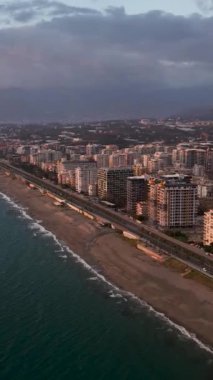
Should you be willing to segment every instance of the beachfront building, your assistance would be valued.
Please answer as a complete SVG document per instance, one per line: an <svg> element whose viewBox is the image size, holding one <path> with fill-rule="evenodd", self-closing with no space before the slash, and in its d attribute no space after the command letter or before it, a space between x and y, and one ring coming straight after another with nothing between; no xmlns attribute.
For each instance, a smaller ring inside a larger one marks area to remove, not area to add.
<svg viewBox="0 0 213 380"><path fill-rule="evenodd" d="M63 185L67 185L76 190L76 169L79 168L96 168L97 167L96 162L92 161L85 161L81 160L77 161L61 160L57 165L58 183Z"/></svg>
<svg viewBox="0 0 213 380"><path fill-rule="evenodd" d="M93 166L95 165L90 165L90 163L87 164L89 165L85 165L81 167L77 167L75 170L75 189L78 193L82 193L91 195L92 196L96 196L97 190L97 168Z"/></svg>
<svg viewBox="0 0 213 380"><path fill-rule="evenodd" d="M148 205L147 201L140 201L142 202L138 202L136 206L136 216L139 217L143 217L145 219L149 218L148 217Z"/></svg>
<svg viewBox="0 0 213 380"><path fill-rule="evenodd" d="M131 167L122 167L120 168L102 168L98 170L98 195L100 199L113 203L120 207L125 207L127 198L127 178L133 176L133 171Z"/></svg>
<svg viewBox="0 0 213 380"><path fill-rule="evenodd" d="M165 176L158 180L152 179L150 182L149 198L148 203L148 214L151 221L163 228L178 228L193 227L196 221L197 207L197 186L189 182L188 177L174 176Z"/></svg>
<svg viewBox="0 0 213 380"><path fill-rule="evenodd" d="M57 161L61 160L62 156L62 154L60 151L49 149L40 149L36 151L32 149L32 151L29 157L29 161L31 165L40 166L41 168L42 163L57 163Z"/></svg>
<svg viewBox="0 0 213 380"><path fill-rule="evenodd" d="M204 214L204 227L203 244L206 245L210 246L209 245L213 244L213 209L210 210Z"/></svg>
<svg viewBox="0 0 213 380"><path fill-rule="evenodd" d="M127 180L127 212L132 215L136 215L137 213L137 204L140 202L146 202L148 197L148 182L145 176L132 176L134 177L129 177Z"/></svg>

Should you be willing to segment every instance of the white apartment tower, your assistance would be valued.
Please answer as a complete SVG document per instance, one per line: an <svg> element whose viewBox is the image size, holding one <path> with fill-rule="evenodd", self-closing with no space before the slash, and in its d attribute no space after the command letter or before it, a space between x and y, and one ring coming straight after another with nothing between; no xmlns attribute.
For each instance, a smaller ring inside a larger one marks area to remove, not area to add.
<svg viewBox="0 0 213 380"><path fill-rule="evenodd" d="M149 200L149 218L155 223L164 228L177 228L192 227L196 224L197 204L197 186L192 184L187 180L175 178L171 178L168 177L156 182L153 179L150 183Z"/></svg>
<svg viewBox="0 0 213 380"><path fill-rule="evenodd" d="M79 193L83 193L88 194L92 196L95 196L97 191L97 168L88 164L81 167L76 168L75 173L75 187L77 192Z"/></svg>

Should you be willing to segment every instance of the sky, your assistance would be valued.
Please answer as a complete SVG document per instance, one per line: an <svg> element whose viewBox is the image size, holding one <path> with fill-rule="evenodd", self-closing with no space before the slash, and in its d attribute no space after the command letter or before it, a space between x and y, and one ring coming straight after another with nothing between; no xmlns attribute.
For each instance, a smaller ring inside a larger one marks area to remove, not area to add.
<svg viewBox="0 0 213 380"><path fill-rule="evenodd" d="M177 1L173 0L117 0L109 1L111 0L87 0L71 1L69 0L65 3L81 6L94 7L102 10L107 7L111 5L118 7L124 6L127 13L132 14L143 13L155 9L159 9L177 14L181 14L186 15L200 11L195 1L191 0L181 0Z"/></svg>
<svg viewBox="0 0 213 380"><path fill-rule="evenodd" d="M191 109L212 107L213 99L213 0L81 0L77 1L61 0L0 0L0 120L89 120L113 118L130 118L146 116L164 116L187 111Z"/></svg>

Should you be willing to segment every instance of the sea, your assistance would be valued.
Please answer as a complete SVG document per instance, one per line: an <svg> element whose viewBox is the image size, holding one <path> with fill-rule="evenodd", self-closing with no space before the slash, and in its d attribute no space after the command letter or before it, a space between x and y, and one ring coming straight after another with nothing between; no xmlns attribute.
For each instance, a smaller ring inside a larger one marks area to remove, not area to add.
<svg viewBox="0 0 213 380"><path fill-rule="evenodd" d="M73 252L42 226L42 221L35 221L28 215L28 211L3 194L0 194L0 380L192 380L213 380L213 352L183 328L174 324L163 315L158 313L145 303L132 295L121 291L108 282L97 269L89 267L77 254Z"/></svg>

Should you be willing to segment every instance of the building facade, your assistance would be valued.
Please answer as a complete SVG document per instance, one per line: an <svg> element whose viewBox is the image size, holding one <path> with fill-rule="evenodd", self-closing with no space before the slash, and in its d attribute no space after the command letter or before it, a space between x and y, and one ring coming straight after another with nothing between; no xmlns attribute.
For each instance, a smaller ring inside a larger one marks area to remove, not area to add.
<svg viewBox="0 0 213 380"><path fill-rule="evenodd" d="M103 200L113 203L120 207L126 207L127 195L127 178L133 176L133 170L129 167L122 168L103 168L99 169L98 174L98 197Z"/></svg>
<svg viewBox="0 0 213 380"><path fill-rule="evenodd" d="M204 229L203 240L203 244L206 245L211 246L209 245L213 244L213 209L210 210L204 214Z"/></svg>
<svg viewBox="0 0 213 380"><path fill-rule="evenodd" d="M148 182L145 176L136 176L134 177L129 177L127 180L127 212L132 215L136 215L137 213L137 206L138 202L146 202L148 198Z"/></svg>
<svg viewBox="0 0 213 380"><path fill-rule="evenodd" d="M76 168L75 173L75 190L79 193L89 194L91 196L96 196L97 190L97 168L92 165L88 164L81 167Z"/></svg>
<svg viewBox="0 0 213 380"><path fill-rule="evenodd" d="M162 180L158 182L153 181L150 183L149 200L149 218L156 224L163 228L179 228L192 227L196 224L197 206L197 186L188 182L187 180L174 178L170 180L167 175L167 178Z"/></svg>

